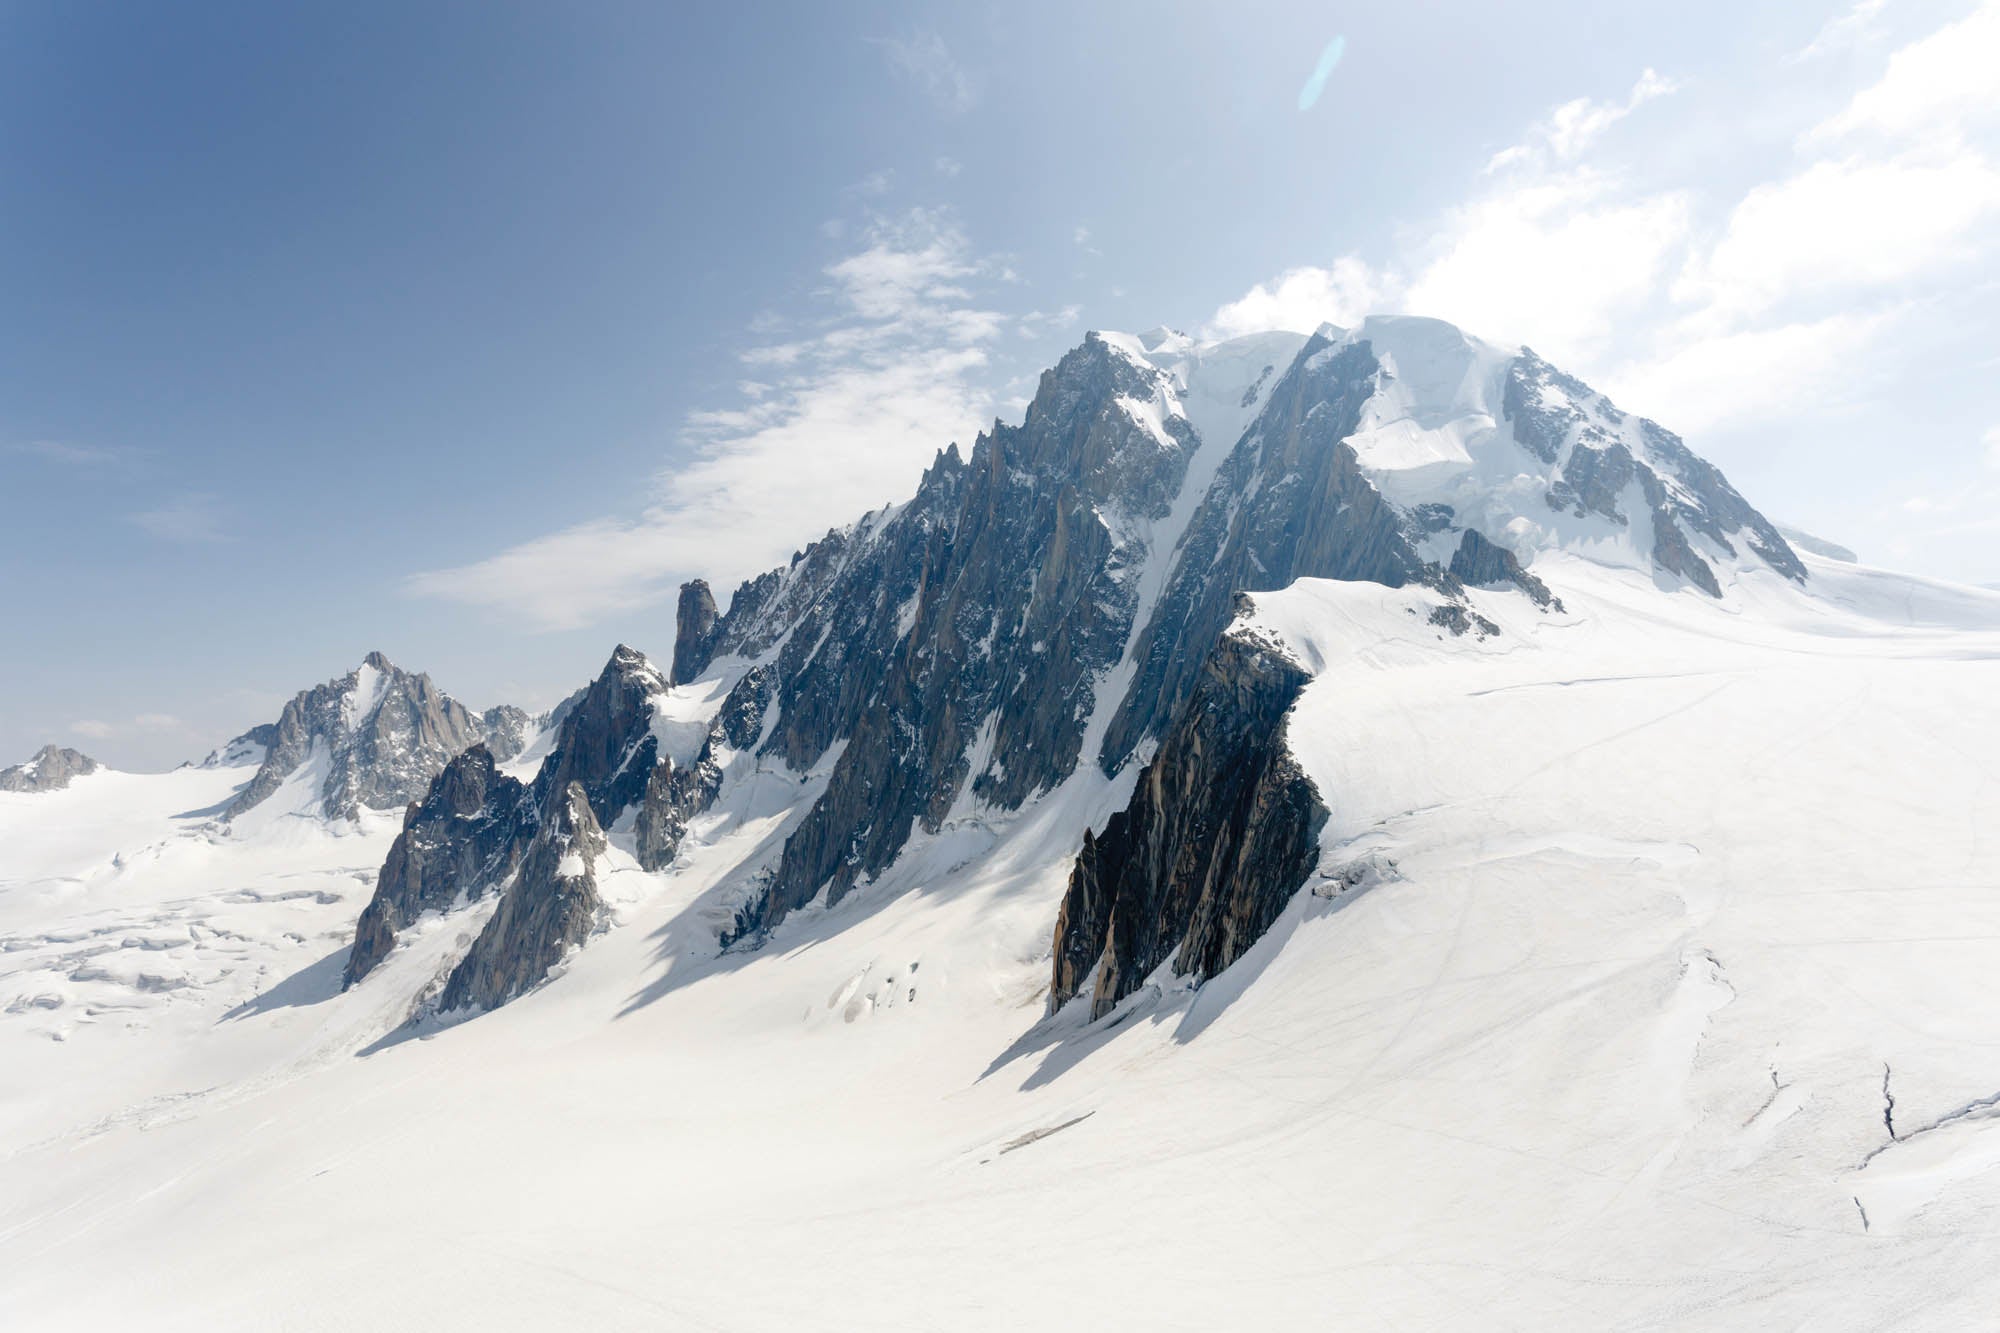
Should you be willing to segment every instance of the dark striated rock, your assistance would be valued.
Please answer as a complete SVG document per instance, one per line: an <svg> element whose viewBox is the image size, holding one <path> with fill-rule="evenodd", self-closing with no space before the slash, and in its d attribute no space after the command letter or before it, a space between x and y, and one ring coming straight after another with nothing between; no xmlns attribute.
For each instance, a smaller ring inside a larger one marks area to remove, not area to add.
<svg viewBox="0 0 2000 1333"><path fill-rule="evenodd" d="M1422 536L1447 530L1454 524L1456 516L1453 506L1439 502L1417 504L1411 511L1411 517L1416 532Z"/></svg>
<svg viewBox="0 0 2000 1333"><path fill-rule="evenodd" d="M423 800L408 807L402 828L378 876L375 893L359 919L343 977L343 988L353 986L393 949L399 932L427 911L442 911L497 890L515 870L536 827L536 813L526 785L498 771L495 757L485 745L475 745L452 760L433 781Z"/></svg>
<svg viewBox="0 0 2000 1333"><path fill-rule="evenodd" d="M1721 588L1714 570L1694 549L1677 519L1681 510L1667 495L1664 485L1649 471L1643 479L1645 495L1650 509L1654 536L1652 555L1654 563L1662 569L1690 580L1711 597L1721 597Z"/></svg>
<svg viewBox="0 0 2000 1333"><path fill-rule="evenodd" d="M634 825L636 857L644 869L657 871L669 865L678 853L689 819L707 809L721 788L724 764L729 752L749 750L759 739L773 694L773 670L761 665L748 671L731 690L713 721L701 750L691 765L682 769L663 759L651 772Z"/></svg>
<svg viewBox="0 0 2000 1333"><path fill-rule="evenodd" d="M1328 812L1285 744L1285 717L1309 677L1281 649L1247 630L1225 634L1204 663L1198 685L1139 779L1130 805L1112 817L1101 837L1086 838L1062 905L1054 945L1051 1010L1090 988L1092 1017L1103 1016L1170 958L1179 973L1206 979L1227 967L1267 930L1317 864L1317 838Z"/></svg>
<svg viewBox="0 0 2000 1333"><path fill-rule="evenodd" d="M597 928L604 909L594 872L608 845L582 784L571 782L557 795L522 857L517 875L504 891L497 909L445 985L437 1006L440 1012L492 1009L539 985L558 962Z"/></svg>
<svg viewBox="0 0 2000 1333"><path fill-rule="evenodd" d="M1491 541L1475 529L1467 529L1449 565L1449 573L1467 586L1482 587L1511 584L1525 592L1536 605L1560 613L1564 608L1543 582L1528 572L1511 551Z"/></svg>
<svg viewBox="0 0 2000 1333"><path fill-rule="evenodd" d="M1790 579L1804 583L1808 572L1778 529L1740 495L1717 468L1688 450L1680 437L1649 420L1641 419L1639 425L1648 457L1662 473L1677 483L1681 496L1672 498L1671 511L1674 516L1728 548L1727 534L1741 533L1752 550L1773 568Z"/></svg>
<svg viewBox="0 0 2000 1333"><path fill-rule="evenodd" d="M403 672L378 652L371 652L360 667L337 679L303 692L290 701L269 733L259 770L224 812L234 818L264 801L319 748L327 755L327 771L320 788L320 809L326 818L354 818L361 808L390 809L421 797L433 777L461 750L486 738L485 722L432 683L428 675Z"/></svg>
<svg viewBox="0 0 2000 1333"><path fill-rule="evenodd" d="M1553 510L1569 509L1579 518L1594 513L1623 526L1630 522L1617 503L1639 469L1633 457L1623 444L1600 445L1579 443L1564 463L1561 478L1550 487L1545 500Z"/></svg>
<svg viewBox="0 0 2000 1333"><path fill-rule="evenodd" d="M704 580L697 579L681 585L677 612L677 631L670 678L675 684L694 681L706 668L712 656L720 614L709 586Z"/></svg>
<svg viewBox="0 0 2000 1333"><path fill-rule="evenodd" d="M1733 556L1732 536L1740 535L1757 555L1783 576L1803 583L1807 571L1776 526L1748 504L1716 467L1689 451L1679 437L1654 422L1619 411L1609 400L1525 350L1509 366L1502 404L1518 443L1548 464L1561 460L1560 474L1550 482L1545 500L1551 509L1580 517L1596 515L1626 527L1630 522L1619 501L1634 479L1639 483L1649 511L1654 535L1652 557L1658 568L1688 580L1710 595L1720 597L1720 583L1712 567L1697 551L1688 534L1699 534ZM1641 457L1625 444L1636 429Z"/></svg>
<svg viewBox="0 0 2000 1333"><path fill-rule="evenodd" d="M1503 411L1514 427L1515 439L1544 463L1556 463L1571 431L1588 421L1580 405L1598 397L1585 385L1539 358L1531 349L1523 348L1521 355L1509 365L1503 389Z"/></svg>
<svg viewBox="0 0 2000 1333"><path fill-rule="evenodd" d="M668 688L664 675L639 651L620 644L598 676L562 718L557 739L533 783L533 800L545 819L571 783L581 784L599 823L607 825L641 799L658 757L658 742L652 731L654 699Z"/></svg>
<svg viewBox="0 0 2000 1333"><path fill-rule="evenodd" d="M758 934L824 891L831 902L891 863L917 827L936 830L962 792L1007 809L1064 780L1076 766L1099 675L1119 661L1136 613L1136 578L1147 553L1143 529L1129 520L1164 517L1198 441L1179 417L1151 427L1126 403L1162 400L1170 388L1161 372L1136 363L1094 335L1046 374L1020 428L996 424L962 463L955 448L940 453L909 504L807 550L788 571L744 587L718 629L718 649L751 655L783 639L774 664L778 719L763 747L800 771L814 766L838 738L847 739L823 793L791 836L762 895L742 908L729 939ZM995 760L974 772L970 756L983 731Z"/></svg>
<svg viewBox="0 0 2000 1333"><path fill-rule="evenodd" d="M101 766L97 761L76 750L52 745L46 745L27 762L0 770L0 791L30 793L48 792L66 788L74 778L96 772Z"/></svg>
<svg viewBox="0 0 2000 1333"><path fill-rule="evenodd" d="M1366 341L1339 347L1322 332L1309 341L1273 390L1267 406L1223 465L1191 522L1165 594L1136 646L1138 669L1108 733L1100 763L1108 774L1118 770L1142 739L1162 733L1194 685L1210 647L1232 618L1237 593L1280 589L1302 576L1371 581L1394 587L1413 582L1439 583L1441 577L1414 551L1399 516L1364 475L1347 440L1372 389L1378 364Z"/></svg>
<svg viewBox="0 0 2000 1333"><path fill-rule="evenodd" d="M1444 629L1459 638L1469 632L1475 632L1481 639L1499 633L1499 627L1489 619L1470 610L1459 602L1449 602L1434 608L1427 618L1427 624Z"/></svg>

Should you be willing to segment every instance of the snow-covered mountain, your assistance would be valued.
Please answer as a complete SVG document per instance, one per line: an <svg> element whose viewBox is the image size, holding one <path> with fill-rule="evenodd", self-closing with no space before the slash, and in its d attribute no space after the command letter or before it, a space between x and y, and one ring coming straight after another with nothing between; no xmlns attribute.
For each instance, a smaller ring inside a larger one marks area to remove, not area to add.
<svg viewBox="0 0 2000 1333"><path fill-rule="evenodd" d="M477 715L375 657L192 768L154 778L99 772L60 791L0 798L0 1039L11 1075L0 1112L0 1312L87 1322L165 1303L192 1324L271 1324L304 1307L346 1323L836 1326L1466 1324L1503 1310L1540 1325L1954 1323L1991 1305L1980 1245L1995 1212L2000 1021L1980 999L1994 963L1991 793L2000 789L2000 597L1803 555L1709 463L1537 357L1425 319L1202 343L1169 331L1093 334L1046 373L1022 420L940 452L910 497L833 531L720 603L705 582L682 589L669 667L626 645L549 718Z"/></svg>

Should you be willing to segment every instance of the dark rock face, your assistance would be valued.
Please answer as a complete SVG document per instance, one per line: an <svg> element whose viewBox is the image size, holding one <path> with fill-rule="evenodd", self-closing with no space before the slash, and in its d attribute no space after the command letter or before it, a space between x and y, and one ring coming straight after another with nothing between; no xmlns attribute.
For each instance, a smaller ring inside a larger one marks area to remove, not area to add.
<svg viewBox="0 0 2000 1333"><path fill-rule="evenodd" d="M373 897L361 915L343 977L343 989L356 983L393 949L399 932L427 911L441 911L499 889L514 872L536 827L535 811L526 785L498 771L494 754L485 746L476 744L452 760L433 781L423 800L407 809L403 826L382 867Z"/></svg>
<svg viewBox="0 0 2000 1333"><path fill-rule="evenodd" d="M499 762L507 762L521 753L535 728L537 720L523 709L502 703L477 715L485 745Z"/></svg>
<svg viewBox="0 0 2000 1333"><path fill-rule="evenodd" d="M706 668L712 656L719 613L708 583L698 579L683 585L680 590L677 614L677 630L671 674L674 684L694 681Z"/></svg>
<svg viewBox="0 0 2000 1333"><path fill-rule="evenodd" d="M320 789L320 809L326 818L353 818L361 808L390 809L421 797L433 777L461 750L486 738L485 722L435 686L427 675L403 672L379 653L369 653L362 666L340 678L299 694L288 703L270 732L262 762L255 776L225 811L225 818L240 815L266 799L320 747L328 755L328 770Z"/></svg>
<svg viewBox="0 0 2000 1333"><path fill-rule="evenodd" d="M716 631L717 650L753 656L779 641L774 689L778 718L764 749L798 770L811 769L838 738L847 742L818 801L792 835L762 896L742 909L730 939L757 934L825 891L830 902L889 865L918 826L935 831L963 791L1008 809L1074 772L1099 673L1118 662L1136 614L1135 580L1147 550L1132 520L1164 517L1198 442L1180 418L1151 428L1120 400L1154 401L1166 392L1165 378L1092 337L1046 374L1020 428L996 425L962 462L955 448L939 455L910 504L809 548L787 570L743 586ZM969 759L983 730L997 761L974 773Z"/></svg>
<svg viewBox="0 0 2000 1333"><path fill-rule="evenodd" d="M1556 463L1572 430L1591 424L1578 405L1597 396L1586 385L1542 360L1527 348L1509 367L1503 390L1503 410L1513 425L1517 441L1545 463Z"/></svg>
<svg viewBox="0 0 2000 1333"><path fill-rule="evenodd" d="M1140 777L1129 807L1111 818L1102 837L1086 838L1063 902L1055 934L1051 1011L1090 987L1092 1018L1104 1016L1170 958L1179 973L1207 978L1227 967L1266 931L1318 863L1317 841L1328 812L1285 745L1285 716L1309 677L1281 649L1245 630L1226 634L1205 661L1195 690Z"/></svg>
<svg viewBox="0 0 2000 1333"><path fill-rule="evenodd" d="M652 732L654 699L668 688L665 678L642 653L619 644L599 676L563 717L555 744L532 785L534 804L546 819L572 783L579 784L590 801L599 824L609 824L643 796L649 776L659 758L657 741Z"/></svg>
<svg viewBox="0 0 2000 1333"><path fill-rule="evenodd" d="M539 985L570 950L582 944L600 922L604 907L596 882L596 866L608 846L583 786L572 781L558 794L527 847L514 880L508 885L493 916L448 980L438 1003L440 1012L492 1009Z"/></svg>
<svg viewBox="0 0 2000 1333"><path fill-rule="evenodd" d="M1502 403L1518 443L1543 461L1562 464L1545 497L1550 509L1580 518L1596 515L1627 527L1631 518L1620 505L1626 491L1636 479L1649 512L1653 533L1652 559L1658 568L1690 581L1711 596L1720 597L1722 588L1712 566L1696 550L1688 534L1697 532L1733 555L1732 536L1740 536L1773 570L1803 583L1807 570L1776 527L1743 499L1717 468L1693 454L1677 436L1653 422L1620 412L1608 399L1524 349L1508 368ZM1637 457L1625 441L1635 429L1641 446Z"/></svg>
<svg viewBox="0 0 2000 1333"><path fill-rule="evenodd" d="M637 858L644 869L661 870L671 863L678 852L690 818L708 808L721 788L726 753L749 750L759 739L773 694L773 672L769 666L758 666L746 673L732 690L714 719L699 754L690 766L681 768L664 759L651 773L634 825Z"/></svg>
<svg viewBox="0 0 2000 1333"><path fill-rule="evenodd" d="M1470 611L1461 603L1453 602L1436 606L1426 619L1430 625L1447 630L1455 637L1461 637L1468 633L1473 633L1482 638L1500 633L1499 627L1486 617Z"/></svg>
<svg viewBox="0 0 2000 1333"><path fill-rule="evenodd" d="M74 778L87 775L98 770L98 762L76 750L47 744L25 763L0 770L0 791L36 793L60 790L67 787Z"/></svg>
<svg viewBox="0 0 2000 1333"><path fill-rule="evenodd" d="M1552 595L1545 584L1522 567L1513 552L1490 541L1475 529L1467 529L1450 563L1448 572L1466 586L1481 587L1509 584L1521 588L1537 606L1562 612L1562 603Z"/></svg>
<svg viewBox="0 0 2000 1333"><path fill-rule="evenodd" d="M1732 551L1726 535L1740 533L1751 549L1769 565L1788 578L1802 583L1808 575L1802 563L1773 523L1752 507L1713 465L1693 454L1677 435L1643 418L1639 424L1648 454L1665 481L1679 483L1668 492L1665 502L1654 502L1656 516L1663 509L1695 531L1702 532Z"/></svg>
<svg viewBox="0 0 2000 1333"><path fill-rule="evenodd" d="M1622 526L1630 522L1619 506L1620 498L1638 470L1635 460L1623 444L1613 443L1602 447L1582 446L1575 448L1564 465L1561 477L1548 491L1547 501L1552 509L1570 509L1580 518L1594 512Z"/></svg>
<svg viewBox="0 0 2000 1333"><path fill-rule="evenodd" d="M1108 733L1100 763L1108 774L1117 771L1142 739L1162 733L1192 689L1211 647L1232 618L1237 593L1281 589L1302 576L1371 581L1397 588L1411 582L1441 583L1440 572L1425 563L1411 546L1401 518L1363 474L1347 438L1355 430L1361 409L1372 392L1378 363L1366 342L1336 348L1324 335L1315 335L1273 390L1267 406L1223 465L1191 522L1165 594L1136 646L1138 670Z"/></svg>

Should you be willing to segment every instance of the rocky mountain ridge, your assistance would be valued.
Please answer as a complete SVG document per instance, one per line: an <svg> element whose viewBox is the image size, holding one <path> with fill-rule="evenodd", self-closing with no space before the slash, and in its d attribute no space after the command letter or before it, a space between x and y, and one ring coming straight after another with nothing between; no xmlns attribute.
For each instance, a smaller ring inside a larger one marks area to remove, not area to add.
<svg viewBox="0 0 2000 1333"><path fill-rule="evenodd" d="M1130 806L1085 840L1064 901L1052 995L1090 994L1093 1013L1106 1012L1163 963L1205 977L1242 955L1305 878L1325 805L1284 751L1284 715L1304 676L1274 648L1229 632L1243 596L1314 578L1428 588L1440 633L1499 632L1466 603L1467 587L1515 589L1545 615L1564 615L1562 600L1533 570L1536 551L1561 545L1648 570L1663 587L1723 597L1722 575L1806 577L1783 537L1709 465L1656 424L1632 417L1525 349L1494 348L1437 321L1393 319L1208 346L1169 332L1091 335L1045 374L1022 420L940 451L910 498L827 534L781 568L742 583L723 610L703 580L682 587L669 673L623 645L571 707L532 783L507 785L476 749L460 754L413 804L348 962L350 985L364 977L414 915L498 892L502 898L447 1008L486 1008L536 983L599 915L593 866L556 873L544 844L622 850L649 871L671 866L693 820L727 793L731 772L768 767L794 776L802 794L774 855L730 877L717 945L752 948L810 902L832 907L894 866L911 841L963 818L1001 819L1072 781L1082 765L1136 782ZM696 724L677 699L720 699Z"/></svg>

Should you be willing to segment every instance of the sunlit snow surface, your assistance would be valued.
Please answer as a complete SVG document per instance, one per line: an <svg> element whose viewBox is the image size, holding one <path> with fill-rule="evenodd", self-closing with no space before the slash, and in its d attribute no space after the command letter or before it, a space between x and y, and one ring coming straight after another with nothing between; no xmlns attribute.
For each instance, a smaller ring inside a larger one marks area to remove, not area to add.
<svg viewBox="0 0 2000 1333"><path fill-rule="evenodd" d="M715 957L704 909L782 833L790 778L746 777L670 874L646 876L618 851L606 891L620 918L547 986L500 1011L416 1040L382 1041L481 911L430 920L360 987L338 995L338 961L395 823L339 833L274 801L263 827L220 834L209 817L249 769L84 777L65 792L0 799L0 1326L201 1328L1513 1328L1977 1326L2000 1301L2000 1003L2000 597L1815 560L1812 595L1752 570L1716 601L1555 551L1535 564L1569 611L1544 617L1516 594L1473 594L1501 635L1457 640L1426 624L1430 593L1312 582L1258 598L1257 622L1317 673L1293 715L1292 741L1332 811L1321 873L1243 963L1196 991L1165 978L1097 1027L1042 1011L1054 914L1080 830L1122 803L1126 787L1091 772L1014 818L963 817L834 910L799 913L763 951Z"/></svg>

